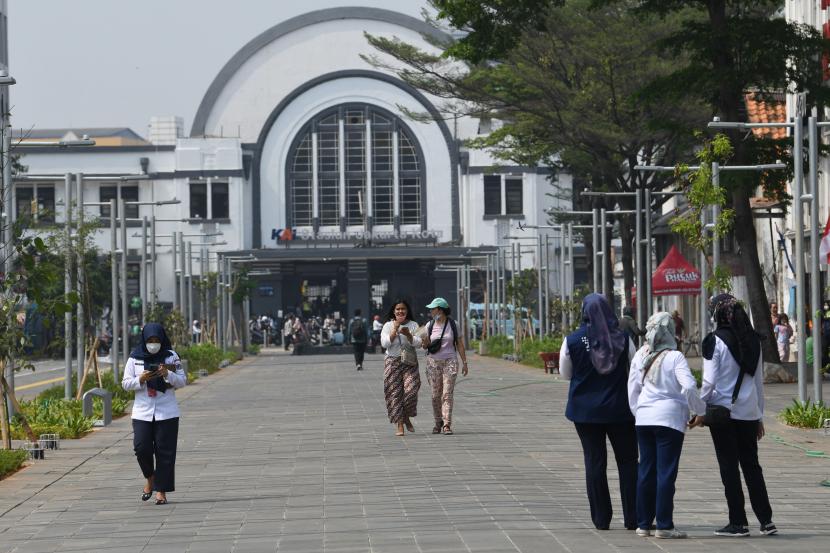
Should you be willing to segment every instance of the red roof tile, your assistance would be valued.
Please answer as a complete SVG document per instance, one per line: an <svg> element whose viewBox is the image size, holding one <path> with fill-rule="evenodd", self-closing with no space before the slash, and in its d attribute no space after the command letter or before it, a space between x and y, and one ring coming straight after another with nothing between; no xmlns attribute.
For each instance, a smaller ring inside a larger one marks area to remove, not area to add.
<svg viewBox="0 0 830 553"><path fill-rule="evenodd" d="M757 92L749 92L745 94L745 102L749 122L758 123L786 122L786 100L783 93L773 93L761 94ZM783 139L787 137L787 132L785 128L758 128L752 131L759 138Z"/></svg>

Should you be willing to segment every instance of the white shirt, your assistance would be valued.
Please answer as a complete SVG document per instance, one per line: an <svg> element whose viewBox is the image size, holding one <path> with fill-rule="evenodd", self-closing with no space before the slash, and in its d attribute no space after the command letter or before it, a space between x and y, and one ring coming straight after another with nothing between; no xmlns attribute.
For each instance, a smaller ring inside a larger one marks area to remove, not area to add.
<svg viewBox="0 0 830 553"><path fill-rule="evenodd" d="M174 388L168 388L164 393L158 392L153 398L148 395L146 383L140 383L139 377L144 370L144 361L130 357L125 366L122 381L122 389L129 391L135 391L135 397L132 412L132 418L145 421L164 420L180 417L180 413L175 394L175 390L186 386L186 376L181 366L180 358L174 351L172 354L166 358L164 363L168 365L175 365L175 371L169 371L166 380Z"/></svg>
<svg viewBox="0 0 830 553"><path fill-rule="evenodd" d="M378 320L373 320L372 327L373 331L375 331L382 330L383 324Z"/></svg>
<svg viewBox="0 0 830 553"><path fill-rule="evenodd" d="M745 373L735 404L731 403L732 394L736 384L740 368L726 345L717 335L714 351L711 361L704 358L703 365L703 382L701 390L701 398L707 405L721 405L731 410L731 418L738 420L755 421L763 418L764 408L763 375L763 355L759 355L754 378Z"/></svg>
<svg viewBox="0 0 830 553"><path fill-rule="evenodd" d="M671 428L680 432L685 432L692 413L702 415L705 411L705 404L700 398L694 377L683 354L678 351L667 351L663 356L658 369L656 361L649 370L649 378L644 379L643 371L645 359L649 352L648 348L644 346L637 351L631 363L628 382L629 406L636 419L635 426L661 426Z"/></svg>
<svg viewBox="0 0 830 553"><path fill-rule="evenodd" d="M560 350L559 365L559 369L560 377L565 380L569 380L572 378L573 370L573 365L570 357L567 338L564 339ZM628 355L629 361L631 361L636 351L633 341L629 338L628 343Z"/></svg>
<svg viewBox="0 0 830 553"><path fill-rule="evenodd" d="M386 357L401 357L401 345L405 339L408 342L408 338L399 333L394 341L390 340L390 336L393 326L394 321L388 321L383 326L381 333L381 346L386 349ZM410 321L400 326L409 329L413 336L412 346L418 349L422 344L421 338L415 335L418 325L415 321Z"/></svg>

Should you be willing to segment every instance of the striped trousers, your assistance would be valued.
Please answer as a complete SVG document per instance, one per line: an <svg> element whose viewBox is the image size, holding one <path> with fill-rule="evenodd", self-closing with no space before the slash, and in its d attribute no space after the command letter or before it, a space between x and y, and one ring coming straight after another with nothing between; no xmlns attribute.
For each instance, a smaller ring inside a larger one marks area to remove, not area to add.
<svg viewBox="0 0 830 553"><path fill-rule="evenodd" d="M408 365L401 363L400 357L386 357L384 371L384 391L388 415L391 423L401 423L407 418L414 418L417 414L417 406L418 392L421 384L418 365Z"/></svg>

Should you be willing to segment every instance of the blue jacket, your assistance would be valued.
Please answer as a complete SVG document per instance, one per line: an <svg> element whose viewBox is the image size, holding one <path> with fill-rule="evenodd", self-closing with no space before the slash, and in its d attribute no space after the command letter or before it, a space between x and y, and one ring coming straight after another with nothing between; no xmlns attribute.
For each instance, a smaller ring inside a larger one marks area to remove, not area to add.
<svg viewBox="0 0 830 553"><path fill-rule="evenodd" d="M626 347L621 354L614 370L606 375L599 374L592 364L587 344L586 329L584 325L566 338L570 357L573 365L573 373L570 383L566 413L567 418L576 423L610 423L635 422L629 407L627 395L627 383L629 368L628 334L626 333Z"/></svg>

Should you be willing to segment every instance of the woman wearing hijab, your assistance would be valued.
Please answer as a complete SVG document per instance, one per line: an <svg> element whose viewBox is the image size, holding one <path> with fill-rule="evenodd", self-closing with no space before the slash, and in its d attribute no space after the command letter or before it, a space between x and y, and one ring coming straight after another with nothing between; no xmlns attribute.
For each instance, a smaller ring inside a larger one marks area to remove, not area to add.
<svg viewBox="0 0 830 553"><path fill-rule="evenodd" d="M141 499L146 502L156 492L156 505L167 504L166 492L174 491L174 476L179 418L180 414L174 391L186 385L186 377L177 354L173 349L162 325L157 323L147 323L142 330L141 342L131 353L123 372L122 387L126 390L135 392L132 414L134 434L134 450L141 470L146 480Z"/></svg>
<svg viewBox="0 0 830 553"><path fill-rule="evenodd" d="M673 499L684 435L691 414L702 415L705 411L705 405L699 396L696 383L684 355L677 349L675 320L667 311L653 314L646 324L646 344L637 352L632 360L628 380L629 405L634 416L639 449L639 466L637 488L637 535L649 536L656 516L655 538L686 538L687 534L675 528L673 520ZM697 416L692 424L698 424L701 419Z"/></svg>
<svg viewBox="0 0 830 553"><path fill-rule="evenodd" d="M763 412L764 408L763 367L760 338L751 325L748 315L741 304L730 294L721 294L711 300L710 309L717 329L708 335L702 343L703 363L703 380L700 397L707 405L706 425L710 428L729 510L729 524L714 533L719 536L742 537L749 536L744 497L740 478L739 465L743 472L752 508L760 523L760 532L764 535L774 535L778 532L772 521L772 512L761 467L759 463L757 441L764 437ZM718 412L725 413L718 421Z"/></svg>
<svg viewBox="0 0 830 553"><path fill-rule="evenodd" d="M636 529L637 444L633 417L627 401L627 382L630 359L635 353L634 345L626 333L620 329L618 320L604 296L590 293L582 302L582 325L564 340L560 353L560 373L562 378L570 380L566 417L574 423L583 448L587 489L592 521L597 529L608 530L612 516L612 509L607 479L607 460L606 437L610 440L615 456L619 474L624 523L626 529Z"/></svg>
<svg viewBox="0 0 830 553"><path fill-rule="evenodd" d="M406 300L396 300L388 312L380 334L380 342L386 353L384 367L384 391L389 421L397 426L396 436L404 436L404 425L409 432L415 431L411 421L417 414L417 398L420 385L420 377L416 358L414 365L405 361L402 348L409 345L415 348L420 347L422 339L414 334L419 325L411 319L411 308Z"/></svg>

